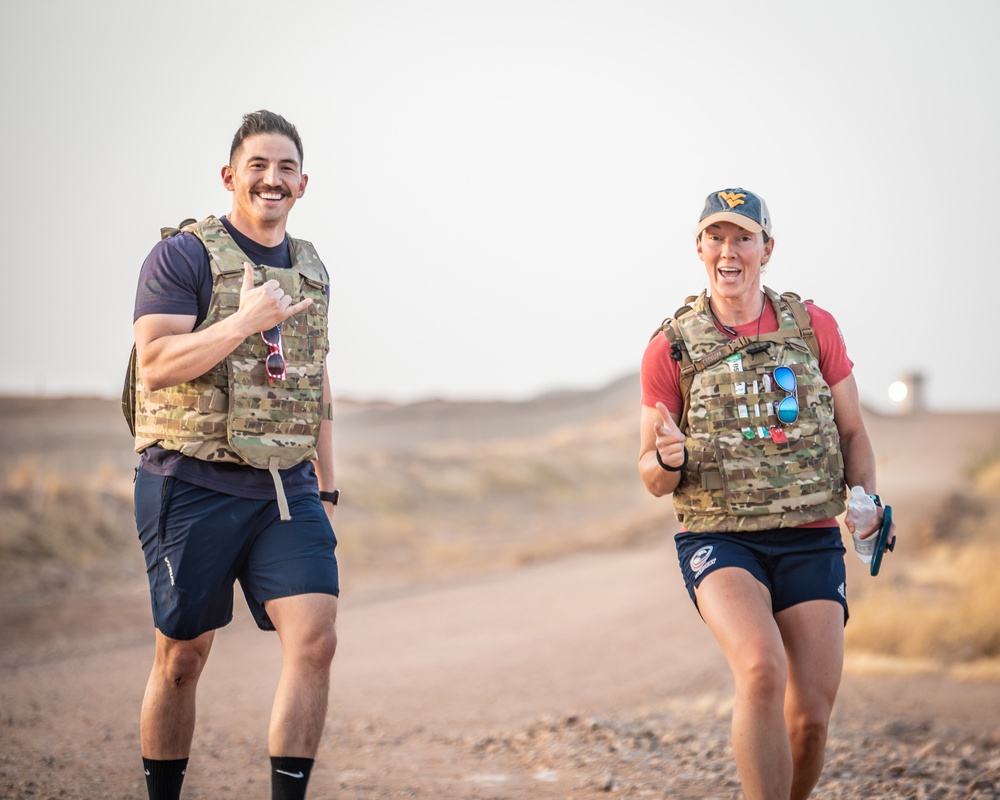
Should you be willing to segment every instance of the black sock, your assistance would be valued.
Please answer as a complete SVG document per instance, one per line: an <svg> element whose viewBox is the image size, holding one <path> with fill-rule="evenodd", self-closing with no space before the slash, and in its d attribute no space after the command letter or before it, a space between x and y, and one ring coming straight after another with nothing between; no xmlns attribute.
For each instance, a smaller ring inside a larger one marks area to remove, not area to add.
<svg viewBox="0 0 1000 800"><path fill-rule="evenodd" d="M183 781L189 758L170 760L155 760L142 757L149 800L179 800Z"/></svg>
<svg viewBox="0 0 1000 800"><path fill-rule="evenodd" d="M272 800L304 800L311 770L314 763L314 759L291 757L282 757L270 756L271 772Z"/></svg>

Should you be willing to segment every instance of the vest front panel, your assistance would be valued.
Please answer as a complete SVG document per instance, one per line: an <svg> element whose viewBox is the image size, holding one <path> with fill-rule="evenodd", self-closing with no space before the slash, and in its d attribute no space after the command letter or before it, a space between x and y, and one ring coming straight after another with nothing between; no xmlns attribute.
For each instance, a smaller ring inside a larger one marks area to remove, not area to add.
<svg viewBox="0 0 1000 800"><path fill-rule="evenodd" d="M750 354L743 350L695 372L690 389L687 438L689 461L672 499L678 519L691 531L750 531L792 527L833 517L844 510L845 487L839 437L834 421L832 394L821 373L819 365L799 331L790 310L775 293L767 291L779 319L779 332L758 337L767 347ZM697 363L731 341L717 329L704 294L678 321L685 343ZM777 404L789 395L774 382L774 368L786 365L795 373L799 417L791 424L781 424L776 415Z"/></svg>
<svg viewBox="0 0 1000 800"><path fill-rule="evenodd" d="M254 265L255 286L274 278L295 303L307 297L313 301L310 307L281 323L282 347L286 363L286 379L269 383L264 362L271 350L258 332L248 337L225 359L195 380L159 391L145 392L138 378L136 390L136 451L155 443L205 461L249 464L266 470L276 457L278 469L285 469L313 456L325 407L323 403L324 366L328 350L326 273L311 243L290 239L292 270ZM247 259L219 221L212 217L183 229L200 237L209 253L214 286L207 315L199 331L237 312Z"/></svg>

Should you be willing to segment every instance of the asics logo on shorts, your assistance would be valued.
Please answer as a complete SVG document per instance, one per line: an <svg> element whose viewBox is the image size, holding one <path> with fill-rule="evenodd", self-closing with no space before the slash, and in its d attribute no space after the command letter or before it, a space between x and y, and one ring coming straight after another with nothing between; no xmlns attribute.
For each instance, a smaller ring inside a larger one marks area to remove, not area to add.
<svg viewBox="0 0 1000 800"><path fill-rule="evenodd" d="M701 548L694 554L690 560L690 568L695 574L696 579L706 569L714 564L716 560L711 557L714 547L710 545Z"/></svg>

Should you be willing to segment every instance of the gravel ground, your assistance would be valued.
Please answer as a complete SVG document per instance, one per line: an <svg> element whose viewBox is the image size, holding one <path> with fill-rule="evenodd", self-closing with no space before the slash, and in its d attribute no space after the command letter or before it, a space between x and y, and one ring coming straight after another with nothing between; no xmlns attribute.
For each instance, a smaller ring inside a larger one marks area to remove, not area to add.
<svg viewBox="0 0 1000 800"><path fill-rule="evenodd" d="M562 719L542 720L521 731L483 738L468 745L480 754L514 752L537 776L561 774L570 771L579 778L578 790L599 790L613 796L709 800L740 800L742 795L729 740L729 720L721 715L683 716L664 714L623 721L569 716ZM832 800L871 798L1000 798L1000 726L994 734L971 735L937 727L930 722L877 722L856 718L835 723L827 749L827 764L814 797Z"/></svg>

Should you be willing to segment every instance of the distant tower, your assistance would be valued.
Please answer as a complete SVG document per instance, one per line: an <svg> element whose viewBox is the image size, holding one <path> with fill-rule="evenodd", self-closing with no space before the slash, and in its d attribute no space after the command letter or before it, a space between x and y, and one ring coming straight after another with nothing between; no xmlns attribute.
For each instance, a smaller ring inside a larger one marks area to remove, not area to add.
<svg viewBox="0 0 1000 800"><path fill-rule="evenodd" d="M892 391L899 398L895 400L900 414L910 414L925 411L924 385L925 381L924 374L917 372L911 372L903 375L894 385Z"/></svg>

